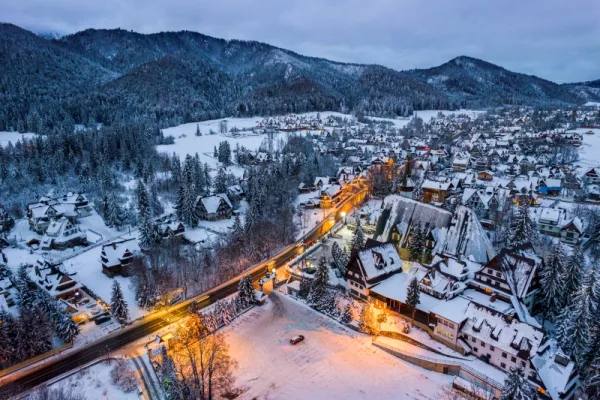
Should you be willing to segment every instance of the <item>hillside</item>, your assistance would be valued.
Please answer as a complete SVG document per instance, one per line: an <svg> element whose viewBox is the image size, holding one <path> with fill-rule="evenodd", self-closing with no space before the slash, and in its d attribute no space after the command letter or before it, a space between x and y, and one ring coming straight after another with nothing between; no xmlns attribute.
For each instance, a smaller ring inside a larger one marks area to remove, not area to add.
<svg viewBox="0 0 600 400"><path fill-rule="evenodd" d="M493 64L477 59L464 56L460 56L446 63L434 68L410 71L410 73L447 95L452 99L460 101L463 106L468 107L497 106L507 104L527 104L532 105L546 103L576 103L581 100L567 88L552 82L533 76L512 72Z"/></svg>
<svg viewBox="0 0 600 400"><path fill-rule="evenodd" d="M135 120L166 126L208 118L259 115L322 110L349 111L360 109L369 114L385 116L409 115L415 109L454 109L460 107L485 107L509 104L571 104L589 101L595 97L593 86L559 85L537 77L515 73L484 61L466 57L459 57L437 67L422 70L398 71L376 65L347 64L306 56L259 42L219 39L189 31L142 34L119 29L111 30L90 29L56 39L46 39L11 24L1 24L0 29L0 67L5 72L0 78L0 130L50 131L56 124L96 122L108 123Z"/></svg>

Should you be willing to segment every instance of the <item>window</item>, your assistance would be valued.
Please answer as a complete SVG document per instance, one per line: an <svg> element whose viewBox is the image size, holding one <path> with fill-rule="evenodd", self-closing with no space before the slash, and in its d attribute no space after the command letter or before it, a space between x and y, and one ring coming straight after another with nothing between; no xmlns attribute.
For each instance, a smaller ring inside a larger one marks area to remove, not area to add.
<svg viewBox="0 0 600 400"><path fill-rule="evenodd" d="M501 368L506 369L506 364L505 363L501 363Z"/></svg>
<svg viewBox="0 0 600 400"><path fill-rule="evenodd" d="M494 351L495 350L494 346L490 345L489 347L491 351Z"/></svg>
<svg viewBox="0 0 600 400"><path fill-rule="evenodd" d="M471 339L473 343L476 343L476 339L477 338L473 337Z"/></svg>
<svg viewBox="0 0 600 400"><path fill-rule="evenodd" d="M526 367L526 363L523 361L520 362L522 367L525 368Z"/></svg>
<svg viewBox="0 0 600 400"><path fill-rule="evenodd" d="M473 347L473 351L476 352L478 352L478 348L477 347Z"/></svg>
<svg viewBox="0 0 600 400"><path fill-rule="evenodd" d="M516 358L515 357L511 357L511 361L514 363L516 363Z"/></svg>
<svg viewBox="0 0 600 400"><path fill-rule="evenodd" d="M484 349L485 347L485 342L481 341L481 345Z"/></svg>
<svg viewBox="0 0 600 400"><path fill-rule="evenodd" d="M501 277L501 273L500 272L496 272L496 277L500 278Z"/></svg>
<svg viewBox="0 0 600 400"><path fill-rule="evenodd" d="M505 352L503 352L502 355L503 358L507 358L507 353Z"/></svg>

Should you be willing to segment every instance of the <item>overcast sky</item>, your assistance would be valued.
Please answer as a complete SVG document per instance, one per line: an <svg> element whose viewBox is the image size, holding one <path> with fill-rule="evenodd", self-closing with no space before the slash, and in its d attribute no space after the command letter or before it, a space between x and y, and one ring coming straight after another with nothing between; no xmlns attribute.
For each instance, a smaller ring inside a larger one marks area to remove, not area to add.
<svg viewBox="0 0 600 400"><path fill-rule="evenodd" d="M600 0L296 0L42 0L0 0L0 19L32 30L70 33L89 28L122 28L144 33L172 30L192 30L216 37L262 41L308 55L328 58L337 61L380 64L397 69L423 68L438 65L460 55L477 57L515 71L535 75L558 82L567 82L600 79Z"/></svg>

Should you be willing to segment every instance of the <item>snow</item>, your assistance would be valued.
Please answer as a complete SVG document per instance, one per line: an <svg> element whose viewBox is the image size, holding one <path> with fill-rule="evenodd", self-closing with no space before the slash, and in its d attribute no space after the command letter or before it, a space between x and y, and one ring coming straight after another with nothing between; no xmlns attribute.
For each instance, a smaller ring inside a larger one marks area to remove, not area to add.
<svg viewBox="0 0 600 400"><path fill-rule="evenodd" d="M9 142L15 145L17 141L24 139L22 138L31 139L37 135L34 133L22 133L14 132L0 131L0 147L4 147L8 145Z"/></svg>
<svg viewBox="0 0 600 400"><path fill-rule="evenodd" d="M109 400L113 399L128 400L140 399L136 391L126 393L112 383L110 376L110 372L116 363L115 361L108 363L103 361L83 369L76 373L54 383L49 388L63 387L67 391L72 390L73 393L85 396L85 398L99 400Z"/></svg>
<svg viewBox="0 0 600 400"><path fill-rule="evenodd" d="M124 294L124 298L128 306L130 320L134 320L149 313L138 306L133 289L129 278L118 276L110 278L103 273L100 258L102 250L102 246L97 246L64 262L65 269L70 272L77 272L73 278L80 282L101 297L106 303L110 303L113 279L118 281Z"/></svg>
<svg viewBox="0 0 600 400"><path fill-rule="evenodd" d="M585 173L590 168L600 166L600 129L598 128L593 129L585 128L580 128L570 132L576 132L582 134L583 138L582 146L579 149L581 159L574 164L579 165L583 167L580 173ZM590 130L595 133L593 135L585 134Z"/></svg>
<svg viewBox="0 0 600 400"><path fill-rule="evenodd" d="M404 398L435 398L440 389L452 382L452 377L427 371L398 359L372 346L371 337L351 331L317 312L282 295L275 294L264 307L254 309L238 319L225 330L230 348L230 354L238 361L238 367L234 372L237 386L246 388L240 399L266 398L283 399L381 399ZM289 339L300 333L306 340L295 346L289 345Z"/></svg>

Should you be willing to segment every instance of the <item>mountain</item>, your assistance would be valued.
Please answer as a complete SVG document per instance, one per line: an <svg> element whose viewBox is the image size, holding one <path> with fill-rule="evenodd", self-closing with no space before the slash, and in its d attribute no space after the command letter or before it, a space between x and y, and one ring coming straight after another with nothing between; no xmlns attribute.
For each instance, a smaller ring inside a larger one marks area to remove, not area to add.
<svg viewBox="0 0 600 400"><path fill-rule="evenodd" d="M597 80L577 83L571 83L562 85L564 86L573 93L582 98L587 102L600 102L600 79Z"/></svg>
<svg viewBox="0 0 600 400"><path fill-rule="evenodd" d="M306 56L259 42L219 39L189 31L142 34L119 29L109 30L91 29L54 39L46 39L11 24L0 24L0 68L6 72L0 78L0 130L12 129L46 131L59 124L97 122L144 121L164 126L204 119L235 115L242 116L323 110L351 111L360 109L369 114L387 116L408 115L415 109L453 109L461 107L484 107L508 104L574 104L589 100L587 92L532 76L515 73L484 61L462 56L432 69L397 71L382 66L342 63Z"/></svg>
<svg viewBox="0 0 600 400"><path fill-rule="evenodd" d="M552 82L533 76L512 72L493 64L475 58L460 56L434 68L409 71L410 73L426 82L453 99L459 101L467 107L496 106L508 104L526 104L533 105L547 103L576 103L582 100L567 88Z"/></svg>

